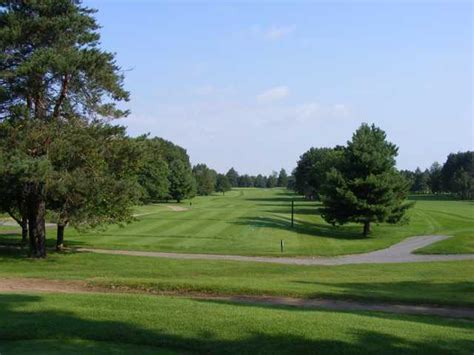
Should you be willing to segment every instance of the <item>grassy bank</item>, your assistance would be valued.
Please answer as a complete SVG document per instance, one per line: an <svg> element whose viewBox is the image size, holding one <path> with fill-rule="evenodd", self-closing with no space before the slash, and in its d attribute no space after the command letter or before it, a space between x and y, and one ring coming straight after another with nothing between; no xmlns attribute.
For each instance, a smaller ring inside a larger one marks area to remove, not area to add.
<svg viewBox="0 0 474 355"><path fill-rule="evenodd" d="M175 298L138 295L99 295L1 294L0 299L0 350L3 354L22 353L28 344L35 344L37 352L51 352L55 340L61 342L60 347L70 346L71 342L79 345L78 349L93 352L96 342L114 342L113 349L137 352L148 351L219 353L295 353L426 354L471 354L474 339L472 322L447 320L430 317L398 316L365 312L332 312L235 304L212 301L201 301Z"/></svg>
<svg viewBox="0 0 474 355"><path fill-rule="evenodd" d="M0 257L0 277L21 278L25 277L76 280L83 280L97 285L123 287L147 291L198 292L221 294L283 295L312 298L318 297L406 302L463 305L474 305L474 287L472 280L474 269L474 261L425 263L328 266L299 266L223 261L180 260L91 254L52 254L45 260L30 260L15 253L8 254L2 253Z"/></svg>

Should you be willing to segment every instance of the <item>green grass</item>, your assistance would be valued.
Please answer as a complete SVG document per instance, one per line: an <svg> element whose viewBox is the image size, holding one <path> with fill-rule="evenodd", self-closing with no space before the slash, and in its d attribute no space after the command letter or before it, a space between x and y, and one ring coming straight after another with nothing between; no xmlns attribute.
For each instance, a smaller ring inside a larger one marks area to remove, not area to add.
<svg viewBox="0 0 474 355"><path fill-rule="evenodd" d="M67 348L71 343L80 345L78 350L93 352L94 346L100 342L115 343L111 350L132 351L136 353L153 349L158 353L161 348L167 352L234 353L238 354L255 353L293 353L428 354L472 354L474 338L473 322L448 320L434 317L414 316L403 316L366 312L332 312L279 307L270 307L141 295L61 294L1 294L0 299L0 350L2 354L16 354L30 351L28 344L39 345L37 352L49 352L56 340ZM102 345L97 350L109 350Z"/></svg>
<svg viewBox="0 0 474 355"><path fill-rule="evenodd" d="M456 305L474 305L474 285L471 280L474 273L474 261L401 264L352 265L334 266L292 266L288 265L218 261L178 260L111 255L88 254L50 254L46 260L33 260L25 258L16 253L6 254L3 251L0 255L0 277L15 278L22 278L26 277L73 280L84 280L92 284L110 287L123 287L148 292L171 292L186 293L191 292L221 294L278 295L310 298L330 298Z"/></svg>
<svg viewBox="0 0 474 355"><path fill-rule="evenodd" d="M409 236L427 234L446 234L456 236L452 240L443 242L432 249L424 249L438 253L465 253L474 252L474 205L472 201L458 201L441 198L437 200L431 199L419 200L421 196L417 196L416 207L409 211L411 222L405 225L392 225L386 224L374 225L373 234L367 239L361 235L362 226L358 225L349 225L341 227L334 227L325 223L318 213L319 203L306 201L282 189L235 189L224 196L218 195L195 198L190 206L188 201L180 205L190 210L175 213L165 204L141 206L136 209L137 221L124 227L111 226L105 230L81 233L71 229L66 230L66 244L73 246L84 246L104 248L167 251L193 253L208 253L280 256L280 240L285 240L285 256L310 255L335 255L365 252L385 248ZM295 229L290 227L290 204L293 197L296 201L296 218ZM50 229L49 238L54 240L54 229ZM9 236L3 236L0 240L7 240Z"/></svg>

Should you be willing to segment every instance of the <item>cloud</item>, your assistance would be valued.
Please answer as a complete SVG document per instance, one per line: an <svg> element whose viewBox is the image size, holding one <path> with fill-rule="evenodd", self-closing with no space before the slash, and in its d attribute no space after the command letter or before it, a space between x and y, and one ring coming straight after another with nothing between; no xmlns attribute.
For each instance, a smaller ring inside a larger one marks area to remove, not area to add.
<svg viewBox="0 0 474 355"><path fill-rule="evenodd" d="M273 26L265 30L264 29L263 35L265 39L270 40L279 40L289 35L295 30L295 25L290 25L292 26Z"/></svg>
<svg viewBox="0 0 474 355"><path fill-rule="evenodd" d="M261 103L265 103L277 101L281 100L289 96L290 92L289 88L286 86L277 86L272 88L271 88L263 92L257 96L257 101Z"/></svg>

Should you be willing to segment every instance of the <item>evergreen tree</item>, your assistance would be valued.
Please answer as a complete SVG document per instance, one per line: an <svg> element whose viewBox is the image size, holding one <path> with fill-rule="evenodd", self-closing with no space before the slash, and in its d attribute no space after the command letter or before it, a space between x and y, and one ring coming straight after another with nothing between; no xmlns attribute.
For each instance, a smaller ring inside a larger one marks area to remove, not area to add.
<svg viewBox="0 0 474 355"><path fill-rule="evenodd" d="M412 205L405 203L408 190L408 183L395 168L395 159L398 149L393 143L387 142L385 132L373 125L363 124L355 133L343 152L343 162L338 169L332 168L328 175L323 191L322 202L323 200L322 216L328 222L333 224L337 223L342 224L349 222L363 223L363 235L369 235L372 222L384 222L395 223L401 220L406 210Z"/></svg>
<svg viewBox="0 0 474 355"><path fill-rule="evenodd" d="M0 120L33 121L41 121L36 127L38 132L29 144L37 144L21 156L24 162L18 164L33 170L23 176L29 176L29 180L22 178L26 188L25 206L29 225L30 254L35 257L42 257L46 256L45 239L45 224L47 183L46 178L50 165L47 160L51 140L46 129L42 131L41 122L66 121L72 117L78 117L88 120L104 118L118 118L124 116L127 112L117 109L114 102L128 100L128 94L122 87L123 77L112 53L102 51L99 47L98 25L92 15L94 11L81 5L79 1L57 0L55 1L3 1L0 10ZM30 130L35 125L28 125Z"/></svg>

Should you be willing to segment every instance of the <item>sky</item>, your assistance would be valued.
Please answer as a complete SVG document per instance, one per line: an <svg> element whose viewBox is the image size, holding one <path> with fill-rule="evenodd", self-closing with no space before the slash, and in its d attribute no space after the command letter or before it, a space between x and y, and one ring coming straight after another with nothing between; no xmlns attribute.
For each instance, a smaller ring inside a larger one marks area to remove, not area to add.
<svg viewBox="0 0 474 355"><path fill-rule="evenodd" d="M131 110L130 116L117 122L128 127L128 133L133 136L148 133L170 140L186 148L193 164L203 163L223 173L233 166L239 173L268 174L281 168L291 172L301 154L311 147L327 147L346 144L361 123L373 123L386 131L388 139L399 146L398 167L404 169L427 168L435 161L443 163L450 152L473 150L473 4L469 1L401 1L337 2L301 1L285 2L259 1L209 2L96 0L83 3L98 10L96 17L101 25L102 47L117 54L117 62L125 71L125 86L131 93L131 100L125 106Z"/></svg>

